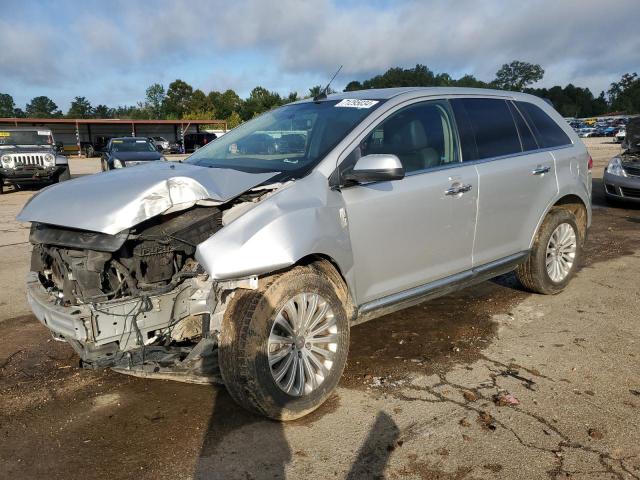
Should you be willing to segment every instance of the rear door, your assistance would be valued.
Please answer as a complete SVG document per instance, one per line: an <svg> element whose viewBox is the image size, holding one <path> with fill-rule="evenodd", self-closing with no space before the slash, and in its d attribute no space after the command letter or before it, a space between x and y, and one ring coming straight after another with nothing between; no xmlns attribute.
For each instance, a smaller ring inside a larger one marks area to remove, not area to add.
<svg viewBox="0 0 640 480"><path fill-rule="evenodd" d="M497 98L465 98L452 100L461 136L465 138L464 161L474 164L478 174L479 189L478 213L473 254L473 266L479 266L527 250L531 239L541 217L558 192L554 156L548 151L542 150L528 125L511 101Z"/></svg>
<svg viewBox="0 0 640 480"><path fill-rule="evenodd" d="M447 101L425 101L406 106L393 113L367 133L359 144L341 164L341 170L347 170L362 156L375 153L397 154L406 169L406 177L401 180L350 186L341 189L346 208L354 262L356 298L360 304L421 285L471 268L471 258L477 199L477 174L474 165L463 165L460 161L450 108ZM448 189L465 186L465 192L453 194Z"/></svg>

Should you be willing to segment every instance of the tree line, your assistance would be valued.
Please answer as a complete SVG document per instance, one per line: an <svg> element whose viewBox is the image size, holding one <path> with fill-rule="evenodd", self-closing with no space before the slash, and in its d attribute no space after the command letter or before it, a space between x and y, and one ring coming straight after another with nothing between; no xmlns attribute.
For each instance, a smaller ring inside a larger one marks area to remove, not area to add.
<svg viewBox="0 0 640 480"><path fill-rule="evenodd" d="M267 110L300 99L297 91L284 96L260 86L255 87L244 100L233 90L204 92L200 89L195 89L183 80L177 79L169 84L167 90L157 82L146 89L145 98L135 105L111 107L101 104L93 106L85 96L75 97L66 113L62 112L52 99L46 96L37 96L27 103L24 109L17 107L11 94L0 93L0 117L73 118L175 119L224 119L231 128ZM349 82L343 91L350 91L374 88L421 86L496 88L505 90L522 91L550 100L558 111L565 117L585 117L599 115L613 111L631 114L640 112L640 79L637 73L627 73L617 82L612 83L607 93L603 91L596 98L589 88L578 87L571 84L546 88L531 88L530 86L544 77L544 69L539 65L516 60L501 67L491 82L485 82L469 74L456 79L445 73L435 73L426 66L419 64L412 68L395 67L366 80ZM322 92L322 87L318 85L309 89L306 97L312 97Z"/></svg>

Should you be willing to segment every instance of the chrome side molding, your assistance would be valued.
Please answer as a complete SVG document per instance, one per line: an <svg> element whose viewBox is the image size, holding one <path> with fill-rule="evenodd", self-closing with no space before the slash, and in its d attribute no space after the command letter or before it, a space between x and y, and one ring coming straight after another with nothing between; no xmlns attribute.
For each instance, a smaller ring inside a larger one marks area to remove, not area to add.
<svg viewBox="0 0 640 480"><path fill-rule="evenodd" d="M432 282L368 302L358 307L357 315L351 324L356 325L421 303L425 301L445 295L511 271L528 257L530 252L526 250L503 258Z"/></svg>

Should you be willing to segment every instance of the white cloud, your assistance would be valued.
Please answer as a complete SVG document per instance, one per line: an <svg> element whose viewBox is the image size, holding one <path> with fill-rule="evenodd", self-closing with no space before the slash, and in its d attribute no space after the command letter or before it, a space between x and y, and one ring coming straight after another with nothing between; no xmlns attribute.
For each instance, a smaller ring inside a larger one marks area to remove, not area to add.
<svg viewBox="0 0 640 480"><path fill-rule="evenodd" d="M53 78L69 78L68 71L76 72L75 81L86 85L96 75L138 75L145 78L166 78L166 74L189 78L188 69L202 57L207 58L212 68L193 85L201 87L246 89L248 85L264 84L267 88L285 88L300 85L296 79L318 79L314 83L322 82L341 64L345 65L338 84L380 73L393 66L411 66L421 62L437 72L469 73L489 81L501 64L516 59L542 64L547 73L541 85L573 83L580 86L589 86L596 94L625 73L640 68L640 35L635 34L640 13L639 0L619 0L605 4L600 0L533 0L525 2L457 0L407 1L386 3L357 1L342 5L325 0L312 2L244 0L211 2L179 0L148 3L121 0L94 4L84 10L80 2L69 29L56 34L54 25L43 28L20 24L0 22L0 79L17 79L27 84L46 85ZM235 57L236 68L221 60L230 55ZM285 81L278 82L275 74L280 74Z"/></svg>

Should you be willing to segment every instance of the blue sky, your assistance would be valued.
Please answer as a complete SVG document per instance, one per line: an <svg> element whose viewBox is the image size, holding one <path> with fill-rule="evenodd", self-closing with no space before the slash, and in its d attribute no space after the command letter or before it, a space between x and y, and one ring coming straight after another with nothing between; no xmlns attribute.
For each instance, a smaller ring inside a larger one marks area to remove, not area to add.
<svg viewBox="0 0 640 480"><path fill-rule="evenodd" d="M543 64L547 74L539 86L570 83L589 87L596 95L624 73L640 69L640 35L636 35L640 9L639 0L553 0L531 0L516 3L505 0L359 1L268 1L248 0L222 1L172 0L53 1L3 0L0 21L0 92L11 94L20 108L35 95L48 95L65 111L74 95L86 96L93 104L122 105L142 101L146 87L156 81L166 86L177 77L204 91L232 88L245 97L256 84L286 94L294 90L304 95L311 86L325 83L339 64L345 65L334 86L341 89L350 80L367 78L395 65L409 67L421 62L437 72L445 71L457 76L469 73L488 81L502 64L515 59Z"/></svg>

